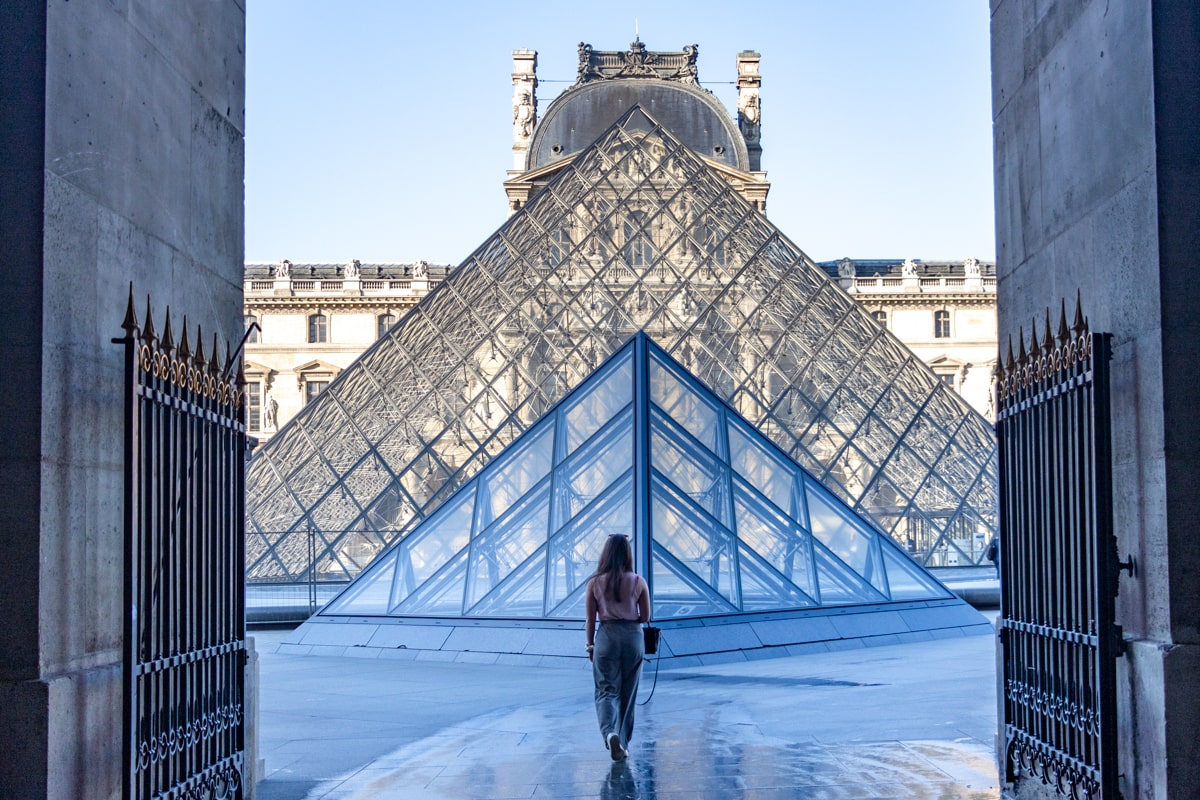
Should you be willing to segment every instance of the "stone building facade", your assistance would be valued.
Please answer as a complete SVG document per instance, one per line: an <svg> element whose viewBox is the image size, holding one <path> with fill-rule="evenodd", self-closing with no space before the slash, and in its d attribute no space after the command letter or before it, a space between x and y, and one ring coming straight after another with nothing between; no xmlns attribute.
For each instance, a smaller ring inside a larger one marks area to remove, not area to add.
<svg viewBox="0 0 1200 800"><path fill-rule="evenodd" d="M449 266L419 261L408 263L293 263L286 260L274 263L251 262L245 265L243 288L247 337L245 352L250 434L261 442L268 439L369 346L444 278Z"/></svg>
<svg viewBox="0 0 1200 800"><path fill-rule="evenodd" d="M818 264L847 292L937 374L940 380L959 394L990 421L994 421L992 374L997 355L996 282L994 263L968 258L963 261L879 260L843 259Z"/></svg>

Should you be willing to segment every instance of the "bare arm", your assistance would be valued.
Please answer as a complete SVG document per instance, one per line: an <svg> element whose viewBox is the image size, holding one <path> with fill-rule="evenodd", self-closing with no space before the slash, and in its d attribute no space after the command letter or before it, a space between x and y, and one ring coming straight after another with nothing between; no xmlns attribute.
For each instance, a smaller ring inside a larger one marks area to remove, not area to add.
<svg viewBox="0 0 1200 800"><path fill-rule="evenodd" d="M593 659L593 651L597 614L597 603L593 593L591 581L589 581L585 591L586 595L586 602L585 606L586 610L586 647L589 660Z"/></svg>
<svg viewBox="0 0 1200 800"><path fill-rule="evenodd" d="M650 621L651 611L651 604L649 591L647 582L643 579L639 577L639 595L638 599L639 619L640 623L646 623Z"/></svg>

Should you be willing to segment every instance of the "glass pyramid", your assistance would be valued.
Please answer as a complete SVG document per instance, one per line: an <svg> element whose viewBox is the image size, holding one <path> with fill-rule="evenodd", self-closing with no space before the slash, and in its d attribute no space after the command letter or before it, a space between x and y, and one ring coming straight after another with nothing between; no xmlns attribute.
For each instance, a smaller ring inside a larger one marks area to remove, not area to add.
<svg viewBox="0 0 1200 800"><path fill-rule="evenodd" d="M888 539L854 513L640 332L413 530L384 553L320 613L327 615L486 618L582 619L585 587L608 534L630 535L638 568L651 584L655 619L702 617L735 613L949 598L949 593Z"/></svg>
<svg viewBox="0 0 1200 800"><path fill-rule="evenodd" d="M247 473L247 580L254 582L347 581L429 515L466 483L633 334L643 330L759 432L809 471L828 491L896 540L921 563L935 566L977 563L996 526L995 442L989 425L706 164L636 105L579 155L255 455ZM598 421L584 417L573 435L583 440ZM681 420L704 410L680 408L663 412ZM707 448L709 429L694 431Z"/></svg>

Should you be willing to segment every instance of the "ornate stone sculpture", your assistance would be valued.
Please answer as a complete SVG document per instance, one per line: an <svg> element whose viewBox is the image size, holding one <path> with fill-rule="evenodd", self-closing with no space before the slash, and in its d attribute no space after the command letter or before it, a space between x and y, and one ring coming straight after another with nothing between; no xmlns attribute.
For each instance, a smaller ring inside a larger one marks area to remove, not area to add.
<svg viewBox="0 0 1200 800"><path fill-rule="evenodd" d="M521 88L515 95L513 109L514 139L527 139L532 135L535 115L534 102L531 94L528 90Z"/></svg>
<svg viewBox="0 0 1200 800"><path fill-rule="evenodd" d="M361 264L359 260L355 259L347 263L344 269L344 277L348 279L356 279L360 278L361 272Z"/></svg>
<svg viewBox="0 0 1200 800"><path fill-rule="evenodd" d="M967 258L964 262L965 275L968 277L980 277L981 271L980 262L974 258Z"/></svg>
<svg viewBox="0 0 1200 800"><path fill-rule="evenodd" d="M848 279L852 279L856 277L856 266L854 261L849 258L843 258L838 263L838 274L839 278Z"/></svg>
<svg viewBox="0 0 1200 800"><path fill-rule="evenodd" d="M427 278L429 273L427 262L422 260L415 263L413 267L413 275L417 278Z"/></svg>
<svg viewBox="0 0 1200 800"><path fill-rule="evenodd" d="M917 275L916 265L911 258L906 258L903 263L902 268L902 277L909 278L916 277Z"/></svg>
<svg viewBox="0 0 1200 800"><path fill-rule="evenodd" d="M757 141L760 135L760 101L758 92L754 90L740 93L738 98L739 104L739 126L747 142Z"/></svg>
<svg viewBox="0 0 1200 800"><path fill-rule="evenodd" d="M291 272L291 262L287 259L279 261L275 268L275 278L290 278Z"/></svg>
<svg viewBox="0 0 1200 800"><path fill-rule="evenodd" d="M651 52L639 38L632 42L629 51L597 51L589 44L581 42L578 47L579 62L577 68L576 86L594 81L628 78L654 78L677 81L695 86L699 86L697 61L698 44L685 45L679 52Z"/></svg>

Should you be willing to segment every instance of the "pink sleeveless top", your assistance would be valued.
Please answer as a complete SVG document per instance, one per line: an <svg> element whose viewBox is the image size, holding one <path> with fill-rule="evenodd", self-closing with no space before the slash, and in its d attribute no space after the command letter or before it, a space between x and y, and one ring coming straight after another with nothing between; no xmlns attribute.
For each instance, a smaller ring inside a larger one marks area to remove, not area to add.
<svg viewBox="0 0 1200 800"><path fill-rule="evenodd" d="M617 602L606 589L608 576L601 575L592 580L591 590L597 602L598 618L602 621L616 621L620 620L633 621L639 620L638 606L637 602L645 582L640 576L633 572L627 572L622 576L621 599Z"/></svg>

